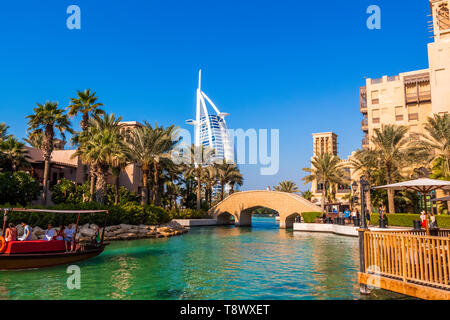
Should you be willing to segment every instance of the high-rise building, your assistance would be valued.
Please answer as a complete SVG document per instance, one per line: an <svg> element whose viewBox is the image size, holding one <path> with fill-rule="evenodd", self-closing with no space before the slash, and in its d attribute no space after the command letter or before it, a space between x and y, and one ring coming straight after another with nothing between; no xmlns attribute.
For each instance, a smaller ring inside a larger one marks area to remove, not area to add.
<svg viewBox="0 0 450 320"><path fill-rule="evenodd" d="M215 161L225 160L228 162L234 162L234 155L231 141L226 123L225 117L229 115L228 113L220 112L216 105L212 101L201 89L201 69L199 72L199 81L197 90L196 115L196 120L187 120L186 123L194 125L195 130L194 135L196 147L202 145L206 147L212 147L215 151ZM207 108L209 103L211 108Z"/></svg>
<svg viewBox="0 0 450 320"><path fill-rule="evenodd" d="M428 44L429 69L420 70L403 73L393 76L384 76L378 79L366 79L366 86L360 88L360 110L363 115L361 126L364 136L362 143L363 148L371 147L371 138L374 133L375 129L379 129L388 124L403 125L409 127L409 134L425 133L424 128L428 118L434 114L442 114L450 112L450 21L449 14L450 0L430 0L432 21L430 27L434 35L434 42Z"/></svg>

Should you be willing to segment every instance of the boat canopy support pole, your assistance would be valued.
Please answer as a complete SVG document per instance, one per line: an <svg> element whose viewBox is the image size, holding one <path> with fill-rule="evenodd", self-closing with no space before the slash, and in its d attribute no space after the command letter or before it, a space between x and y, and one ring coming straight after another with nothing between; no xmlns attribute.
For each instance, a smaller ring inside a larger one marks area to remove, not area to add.
<svg viewBox="0 0 450 320"><path fill-rule="evenodd" d="M1 236L4 236L5 232L6 225L8 218L8 211L9 210L5 209L4 210L3 224Z"/></svg>

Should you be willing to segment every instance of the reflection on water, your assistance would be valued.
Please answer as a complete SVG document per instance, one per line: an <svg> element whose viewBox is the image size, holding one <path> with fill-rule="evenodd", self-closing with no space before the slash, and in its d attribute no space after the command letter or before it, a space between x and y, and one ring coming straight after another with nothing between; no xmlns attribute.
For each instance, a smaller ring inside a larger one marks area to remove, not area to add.
<svg viewBox="0 0 450 320"><path fill-rule="evenodd" d="M360 299L356 275L358 268L358 239L318 233L299 233L280 229L273 218L253 218L253 227L237 228L231 226L195 228L183 236L166 239L151 239L112 243L101 256L78 264L81 268L81 290L69 290L66 286L66 266L46 269L25 271L0 271L0 299L228 299ZM405 298L399 295L378 290L368 298L382 299Z"/></svg>

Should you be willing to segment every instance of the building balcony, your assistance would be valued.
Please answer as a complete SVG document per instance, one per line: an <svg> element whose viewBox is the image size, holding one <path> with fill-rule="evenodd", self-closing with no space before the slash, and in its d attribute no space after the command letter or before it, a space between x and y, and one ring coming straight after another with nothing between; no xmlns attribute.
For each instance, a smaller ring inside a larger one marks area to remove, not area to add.
<svg viewBox="0 0 450 320"><path fill-rule="evenodd" d="M362 144L362 148L365 149L369 147L369 142L368 138L363 138L361 144Z"/></svg>
<svg viewBox="0 0 450 320"><path fill-rule="evenodd" d="M431 91L423 91L418 94L416 93L407 93L405 99L406 97L406 103L409 104L413 104L426 102L430 102L431 100Z"/></svg>
<svg viewBox="0 0 450 320"><path fill-rule="evenodd" d="M368 131L368 121L369 120L365 119L361 121L361 127L362 131Z"/></svg>
<svg viewBox="0 0 450 320"><path fill-rule="evenodd" d="M366 87L360 87L360 111L363 113L367 113L367 96Z"/></svg>

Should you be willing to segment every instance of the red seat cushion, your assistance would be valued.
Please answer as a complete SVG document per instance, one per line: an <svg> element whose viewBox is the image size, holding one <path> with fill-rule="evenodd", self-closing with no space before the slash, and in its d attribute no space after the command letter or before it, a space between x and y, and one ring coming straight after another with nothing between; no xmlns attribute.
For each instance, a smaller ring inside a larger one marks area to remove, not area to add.
<svg viewBox="0 0 450 320"><path fill-rule="evenodd" d="M66 250L64 240L53 240L49 241L39 240L34 240L30 241L15 241L7 242L7 247L5 253L15 254L20 253L37 253L65 251Z"/></svg>

